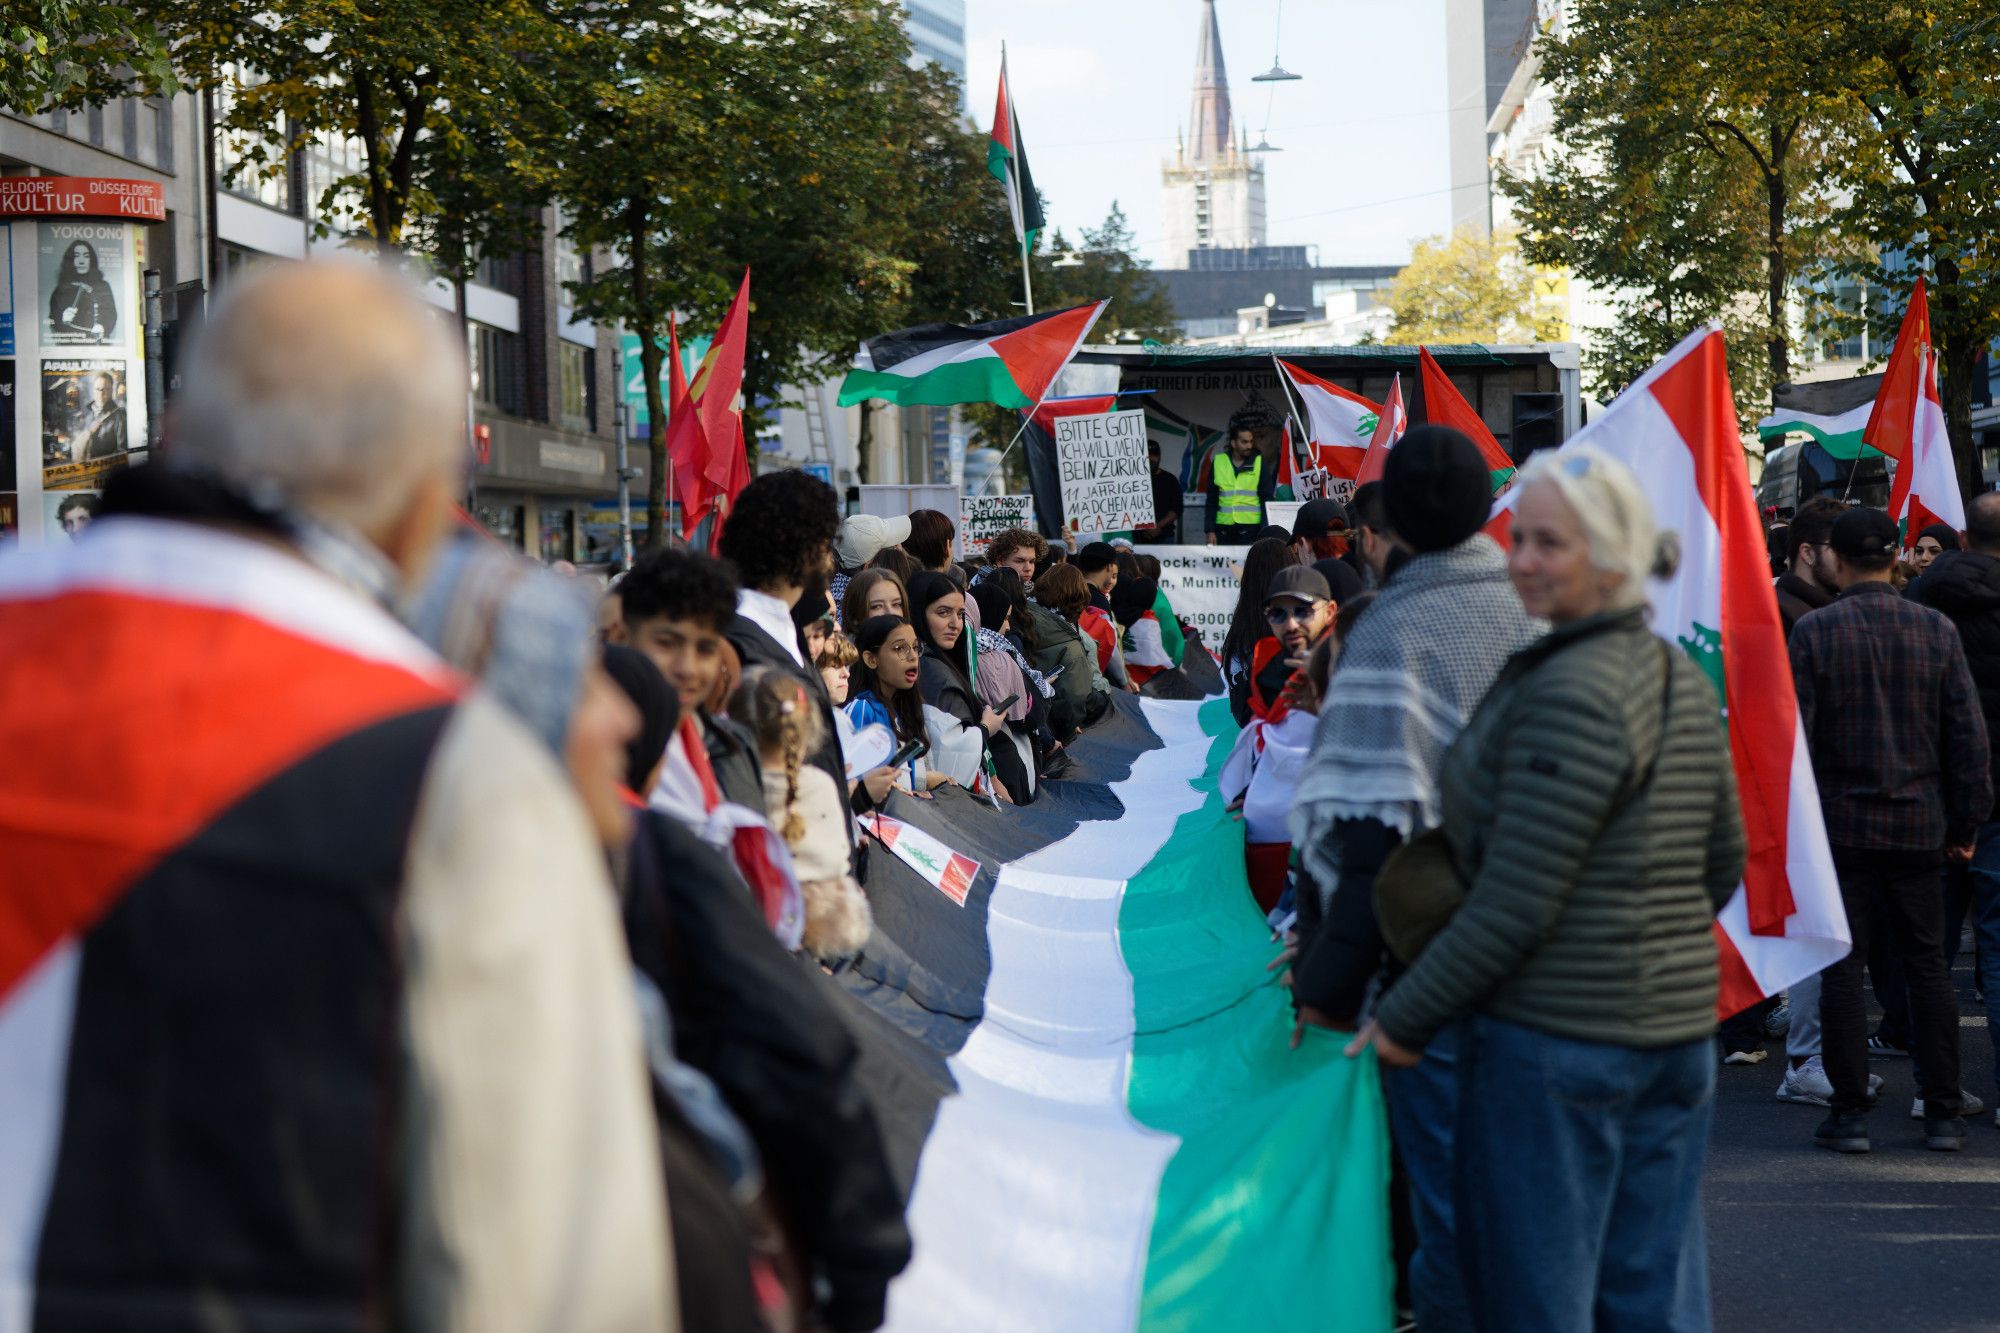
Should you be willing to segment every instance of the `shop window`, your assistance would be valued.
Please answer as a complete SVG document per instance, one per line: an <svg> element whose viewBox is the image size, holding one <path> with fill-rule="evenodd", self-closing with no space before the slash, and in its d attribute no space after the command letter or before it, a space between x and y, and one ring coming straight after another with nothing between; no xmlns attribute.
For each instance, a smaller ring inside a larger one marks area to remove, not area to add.
<svg viewBox="0 0 2000 1333"><path fill-rule="evenodd" d="M505 413L516 415L521 413L519 339L515 334L473 321L467 325L467 351L472 386L476 400Z"/></svg>
<svg viewBox="0 0 2000 1333"><path fill-rule="evenodd" d="M552 563L559 560L575 561L575 512L568 507L544 506L540 511L540 555L544 562Z"/></svg>
<svg viewBox="0 0 2000 1333"><path fill-rule="evenodd" d="M225 191L281 211L292 211L293 197L289 153L281 127L274 125L255 132L219 131L216 138L217 184ZM226 69L224 78L214 90L215 115L218 122L225 120L240 98L242 90L264 82L262 76L251 74L232 66Z"/></svg>
<svg viewBox="0 0 2000 1333"><path fill-rule="evenodd" d="M594 376L594 352L590 349L561 340L558 344L559 375L560 381L559 424L567 429L582 432L593 432L596 427L596 412Z"/></svg>
<svg viewBox="0 0 2000 1333"><path fill-rule="evenodd" d="M524 524L524 506L496 504L481 501L474 506L474 514L479 523L496 538L516 551L522 550L522 531Z"/></svg>

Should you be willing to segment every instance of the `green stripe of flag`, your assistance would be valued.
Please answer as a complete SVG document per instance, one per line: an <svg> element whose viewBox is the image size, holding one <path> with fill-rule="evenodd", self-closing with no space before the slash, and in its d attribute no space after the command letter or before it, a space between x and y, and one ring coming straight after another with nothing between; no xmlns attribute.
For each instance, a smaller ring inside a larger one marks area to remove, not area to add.
<svg viewBox="0 0 2000 1333"><path fill-rule="evenodd" d="M837 402L843 407L869 399L879 399L899 405L951 405L973 403L992 403L1003 407L1028 408L1035 404L1017 385L1003 360L997 356L979 356L964 361L947 363L920 375L907 376L888 371L852 370L843 381Z"/></svg>
<svg viewBox="0 0 2000 1333"><path fill-rule="evenodd" d="M1388 1144L1375 1060L1344 1057L1342 1036L1310 1028L1300 1050L1290 1049L1291 1008L1274 975L1265 971L1274 947L1247 888L1243 827L1224 807L1214 782L1235 735L1224 699L1201 709L1202 729L1214 739L1203 779L1205 804L1180 820L1162 852L1127 884L1119 915L1120 947L1132 979L1136 1033L1127 1084L1128 1106L1138 1121L1182 1140L1160 1183L1149 1246L1139 1326L1143 1333L1279 1327L1385 1329L1392 1323L1392 1270L1387 1216Z"/></svg>

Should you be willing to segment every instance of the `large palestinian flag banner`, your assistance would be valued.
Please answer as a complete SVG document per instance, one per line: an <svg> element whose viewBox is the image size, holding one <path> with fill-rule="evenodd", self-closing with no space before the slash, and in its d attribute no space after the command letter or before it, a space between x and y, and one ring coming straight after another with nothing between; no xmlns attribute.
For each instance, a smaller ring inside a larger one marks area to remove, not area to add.
<svg viewBox="0 0 2000 1333"><path fill-rule="evenodd" d="M1742 885L1718 917L1716 931L1722 978L1719 1013L1730 1015L1848 955L1851 939L1830 858L1814 776L1797 710L1788 656L1767 562L1765 539L1747 473L1724 358L1721 327L1712 325L1689 336L1561 448L1592 447L1627 464L1650 499L1658 527L1680 534L1682 562L1673 578L1649 585L1654 630L1686 651L1711 679L1720 697L1738 785L1749 856Z"/></svg>
<svg viewBox="0 0 2000 1333"><path fill-rule="evenodd" d="M1266 967L1276 948L1245 881L1243 827L1217 795L1215 777L1236 733L1224 700L1177 702L1115 695L1113 712L1070 745L1077 767L1030 804L995 812L951 789L932 802L892 796L892 817L919 827L982 867L962 902L877 847L866 876L877 927L861 958L838 978L850 997L893 1161L910 1178L914 1261L891 1288L887 1327L900 1333L972 1330L1094 1333L1281 1327L1388 1329L1392 1318L1386 1134L1374 1060L1346 1058L1339 1035L1311 1030L1293 1051L1289 999Z"/></svg>
<svg viewBox="0 0 2000 1333"><path fill-rule="evenodd" d="M1022 316L971 326L937 323L915 326L864 341L854 367L842 383L838 402L843 407L874 398L901 405L944 405L984 403L1023 409L1037 405L1082 345L1108 301L1042 314Z"/></svg>

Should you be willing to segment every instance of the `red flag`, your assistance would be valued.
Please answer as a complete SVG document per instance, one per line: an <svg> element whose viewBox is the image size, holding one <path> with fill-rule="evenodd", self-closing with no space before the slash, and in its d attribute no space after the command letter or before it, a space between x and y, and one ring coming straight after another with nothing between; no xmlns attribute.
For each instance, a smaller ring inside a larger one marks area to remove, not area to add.
<svg viewBox="0 0 2000 1333"><path fill-rule="evenodd" d="M702 366L698 369L690 390L697 404L709 450L702 470L715 489L725 488L736 467L724 452L735 431L730 428L727 418L735 412L735 402L741 390L746 352L750 271L746 268L738 291L726 313Z"/></svg>
<svg viewBox="0 0 2000 1333"><path fill-rule="evenodd" d="M1472 439L1487 464L1492 492L1497 495L1508 487L1513 479L1515 467L1479 415L1455 388L1427 348L1420 348L1420 366L1427 423L1444 425L1458 430ZM1498 511L1483 530L1504 548L1509 545L1511 528L1511 509Z"/></svg>
<svg viewBox="0 0 2000 1333"><path fill-rule="evenodd" d="M709 451L701 421L695 409L685 375L677 335L677 321L670 315L670 374L668 423L666 433L666 446L678 499L682 507L684 536L706 504L712 490L704 475L704 465Z"/></svg>
<svg viewBox="0 0 2000 1333"><path fill-rule="evenodd" d="M1864 442L1896 461L1888 508L1889 515L1904 525L1904 546L1912 544L1923 527L1940 520L1959 532L1965 527L1964 508L1936 384L1937 359L1932 343L1925 278L1919 275L1863 436Z"/></svg>
<svg viewBox="0 0 2000 1333"><path fill-rule="evenodd" d="M1290 422L1283 424L1277 480L1277 486L1288 488L1296 499L1296 466L1293 443L1290 431Z"/></svg>
<svg viewBox="0 0 2000 1333"><path fill-rule="evenodd" d="M1377 426L1370 440L1360 467L1355 477L1357 486L1381 480L1388 452L1407 430L1407 414L1401 391L1399 372L1392 382L1392 389L1378 418Z"/></svg>

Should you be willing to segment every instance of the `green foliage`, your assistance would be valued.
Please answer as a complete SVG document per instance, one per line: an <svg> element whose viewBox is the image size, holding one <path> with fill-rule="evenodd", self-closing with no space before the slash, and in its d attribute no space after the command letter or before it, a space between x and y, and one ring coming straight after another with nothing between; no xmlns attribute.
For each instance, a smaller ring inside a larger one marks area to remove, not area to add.
<svg viewBox="0 0 2000 1333"><path fill-rule="evenodd" d="M1411 261L1394 280L1384 299L1396 319L1391 341L1398 344L1515 343L1538 340L1531 275L1520 259L1512 235L1502 232L1489 237L1468 226L1449 237L1427 237L1414 243Z"/></svg>
<svg viewBox="0 0 2000 1333"><path fill-rule="evenodd" d="M155 24L128 5L90 0L10 0L0 21L0 109L24 115L119 96L135 81L166 93L178 87L167 40Z"/></svg>

